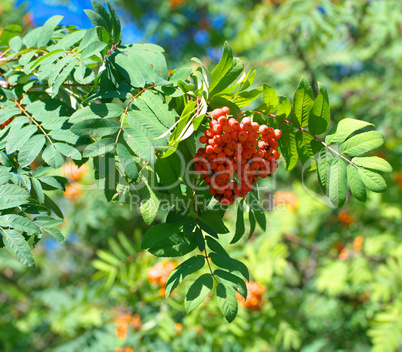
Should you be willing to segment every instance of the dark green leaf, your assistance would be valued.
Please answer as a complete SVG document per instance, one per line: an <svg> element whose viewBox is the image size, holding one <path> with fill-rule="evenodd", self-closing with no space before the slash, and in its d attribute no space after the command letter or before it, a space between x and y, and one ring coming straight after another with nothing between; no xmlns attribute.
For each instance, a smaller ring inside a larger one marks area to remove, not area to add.
<svg viewBox="0 0 402 352"><path fill-rule="evenodd" d="M219 283L216 290L217 296L218 304L222 313L226 319L229 323L233 321L237 315L238 307L238 303L236 297L235 291L231 288L220 283Z"/></svg>
<svg viewBox="0 0 402 352"><path fill-rule="evenodd" d="M180 231L183 223L166 223L164 224L159 224L153 226L145 232L142 242L141 247L142 249L146 249L150 248L162 240L169 237L174 234L178 234Z"/></svg>
<svg viewBox="0 0 402 352"><path fill-rule="evenodd" d="M282 137L279 140L280 150L286 162L286 168L288 171L292 170L295 166L298 160L298 155L296 141L292 126L288 124L283 124L281 129L282 133Z"/></svg>
<svg viewBox="0 0 402 352"><path fill-rule="evenodd" d="M294 95L292 109L292 121L296 128L307 126L308 120L310 113L310 111L314 103L313 91L310 85L306 79L303 76L300 81L296 91Z"/></svg>
<svg viewBox="0 0 402 352"><path fill-rule="evenodd" d="M201 214L201 220L210 227L217 233L219 234L223 234L230 233L228 229L225 225L222 218L219 213L213 210L209 210L211 211L206 211Z"/></svg>
<svg viewBox="0 0 402 352"><path fill-rule="evenodd" d="M231 244L238 242L241 238L245 232L244 215L244 199L242 199L239 204L237 210L237 214L236 227L235 234L231 242Z"/></svg>
<svg viewBox="0 0 402 352"><path fill-rule="evenodd" d="M310 115L308 122L308 126L309 130L312 135L317 135L326 132L329 126L330 120L330 111L328 95L326 90L319 81L318 83L319 92L317 97L311 110Z"/></svg>
<svg viewBox="0 0 402 352"><path fill-rule="evenodd" d="M210 253L209 256L214 264L219 267L228 270L228 271L237 275L243 279L247 281L249 280L249 273L247 267L241 262L232 258L227 255L219 253Z"/></svg>
<svg viewBox="0 0 402 352"><path fill-rule="evenodd" d="M247 288L245 283L242 279L237 276L225 271L218 269L214 271L215 276L218 278L221 283L232 288L246 299L247 299Z"/></svg>
<svg viewBox="0 0 402 352"><path fill-rule="evenodd" d="M119 159L120 162L123 167L124 172L131 181L136 181L138 176L138 169L136 164L133 158L128 150L124 145L118 143L117 148L117 152Z"/></svg>
<svg viewBox="0 0 402 352"><path fill-rule="evenodd" d="M295 136L297 149L299 158L304 168L307 168L308 171L312 171L316 169L316 162L313 151L311 145L311 141L314 139L311 135L300 130L295 134Z"/></svg>
<svg viewBox="0 0 402 352"><path fill-rule="evenodd" d="M185 277L201 269L205 264L205 257L201 255L197 255L190 258L185 261L176 268L172 272L169 277L166 284L165 293L166 299L170 295L175 288L180 284Z"/></svg>
<svg viewBox="0 0 402 352"><path fill-rule="evenodd" d="M189 253L195 249L197 245L194 238L187 236L182 233L173 234L166 238L164 238L159 241L154 245L147 250L151 253L156 256L163 257L176 257L183 256Z"/></svg>
<svg viewBox="0 0 402 352"><path fill-rule="evenodd" d="M351 192L355 198L362 202L365 202L367 198L366 191L365 187L361 179L357 168L352 165L349 164L347 168L347 178L349 187L351 191Z"/></svg>
<svg viewBox="0 0 402 352"><path fill-rule="evenodd" d="M222 56L218 64L213 70L211 74L211 81L210 85L209 90L211 93L223 78L224 79L229 70L232 68L233 62L233 57L232 50L229 45L226 41L223 48Z"/></svg>
<svg viewBox="0 0 402 352"><path fill-rule="evenodd" d="M211 274L203 274L192 284L187 293L185 299L184 303L187 313L189 313L198 307L202 303L213 287L213 279Z"/></svg>

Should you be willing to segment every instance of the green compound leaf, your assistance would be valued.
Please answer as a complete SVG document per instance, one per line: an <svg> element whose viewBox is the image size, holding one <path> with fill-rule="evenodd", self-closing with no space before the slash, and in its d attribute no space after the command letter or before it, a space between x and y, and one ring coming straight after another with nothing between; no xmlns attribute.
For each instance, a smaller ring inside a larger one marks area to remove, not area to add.
<svg viewBox="0 0 402 352"><path fill-rule="evenodd" d="M267 107L267 113L271 113L275 111L277 109L279 102L278 97L276 93L274 88L267 84L263 84L263 100Z"/></svg>
<svg viewBox="0 0 402 352"><path fill-rule="evenodd" d="M224 44L222 55L220 60L218 64L213 70L211 73L211 81L209 89L209 92L213 92L215 88L219 83L222 79L224 79L229 70L232 68L233 62L233 55L232 50L227 41Z"/></svg>
<svg viewBox="0 0 402 352"><path fill-rule="evenodd" d="M153 163L155 160L155 150L152 144L144 134L138 130L128 127L124 129L123 136L126 142L136 155L148 162Z"/></svg>
<svg viewBox="0 0 402 352"><path fill-rule="evenodd" d="M141 248L146 249L150 248L156 244L160 241L171 236L171 235L179 233L182 226L182 224L178 222L174 223L167 223L155 225L148 229L145 233L142 241Z"/></svg>
<svg viewBox="0 0 402 352"><path fill-rule="evenodd" d="M48 145L47 147L42 154L42 157L45 162L49 165L56 169L60 167L64 164L64 159L61 153L56 149L54 145Z"/></svg>
<svg viewBox="0 0 402 352"><path fill-rule="evenodd" d="M30 234L36 234L41 232L39 227L33 222L29 219L25 217L19 215L13 214L10 214L6 215L0 216L0 226L3 227L9 227L14 229L18 231L22 231L26 232Z"/></svg>
<svg viewBox="0 0 402 352"><path fill-rule="evenodd" d="M0 210L12 208L26 203L28 199L29 195L28 191L16 185L9 184L5 184L0 186Z"/></svg>
<svg viewBox="0 0 402 352"><path fill-rule="evenodd" d="M301 127L305 127L308 123L309 115L310 115L310 111L314 103L313 91L310 85L306 79L302 77L294 95L292 109L292 121L297 128Z"/></svg>
<svg viewBox="0 0 402 352"><path fill-rule="evenodd" d="M297 163L298 159L298 153L296 141L295 137L295 133L293 131L293 127L289 124L283 124L281 129L282 133L282 137L279 140L280 150L286 162L286 169L289 171L293 169Z"/></svg>
<svg viewBox="0 0 402 352"><path fill-rule="evenodd" d="M173 291L182 281L185 277L201 269L205 264L205 257L201 255L197 255L190 258L185 261L172 271L167 281L165 289L165 293L166 299Z"/></svg>
<svg viewBox="0 0 402 352"><path fill-rule="evenodd" d="M218 269L214 271L215 276L219 279L219 281L222 283L226 286L232 287L233 289L244 297L244 299L247 299L247 287L245 281L237 276L225 271Z"/></svg>
<svg viewBox="0 0 402 352"><path fill-rule="evenodd" d="M229 233L229 230L225 225L222 218L219 214L219 213L213 210L209 210L202 213L201 218L202 221L210 227L217 233L220 234L224 234Z"/></svg>
<svg viewBox="0 0 402 352"><path fill-rule="evenodd" d="M365 121L358 120L350 118L345 118L332 128L329 132L325 139L326 144L342 143L353 133L359 130L369 126L374 126L374 125Z"/></svg>
<svg viewBox="0 0 402 352"><path fill-rule="evenodd" d="M384 142L384 137L380 132L376 131L371 131L369 132L361 133L351 138L341 145L340 150L339 148L339 153L349 156L357 156L372 150L381 146Z"/></svg>
<svg viewBox="0 0 402 352"><path fill-rule="evenodd" d="M77 135L81 137L86 137L96 138L110 135L118 132L120 125L117 121L101 119L89 119L84 121L81 121L72 126L70 130Z"/></svg>
<svg viewBox="0 0 402 352"><path fill-rule="evenodd" d="M329 126L330 120L330 111L328 95L326 90L319 81L318 83L319 93L310 112L310 114L308 122L308 126L309 130L314 136L322 133L326 132Z"/></svg>
<svg viewBox="0 0 402 352"><path fill-rule="evenodd" d="M238 308L238 304L235 291L233 288L226 286L221 283L219 283L216 290L218 304L221 311L224 316L229 323L233 321L237 314Z"/></svg>
<svg viewBox="0 0 402 352"><path fill-rule="evenodd" d="M347 181L346 166L344 161L340 158L336 158L326 165L328 165L327 170L327 194L334 205L339 208L343 206L346 200L347 194Z"/></svg>
<svg viewBox="0 0 402 352"><path fill-rule="evenodd" d="M40 33L38 37L38 44L37 42L38 47L46 46L52 37L54 31L56 27L63 18L63 16L54 16L48 19L42 27Z"/></svg>
<svg viewBox="0 0 402 352"><path fill-rule="evenodd" d="M244 199L242 199L239 204L238 206L237 213L236 227L235 234L231 242L230 243L232 244L237 242L241 239L245 232L244 215Z"/></svg>
<svg viewBox="0 0 402 352"><path fill-rule="evenodd" d="M41 151L46 142L46 139L44 135L35 135L22 147L19 153L18 158L19 163L21 167L25 167L32 163L34 161Z"/></svg>
<svg viewBox="0 0 402 352"><path fill-rule="evenodd" d="M284 96L280 95L278 96L279 102L279 103L276 114L276 118L278 122L278 124L282 124L284 120L288 117L291 111L291 104L288 98Z"/></svg>
<svg viewBox="0 0 402 352"><path fill-rule="evenodd" d="M316 162L312 148L310 143L314 140L311 135L302 131L298 131L295 135L297 149L299 158L304 168L306 166L308 171L312 171L316 169Z"/></svg>
<svg viewBox="0 0 402 352"><path fill-rule="evenodd" d="M210 253L209 256L214 264L219 267L227 270L232 273L236 274L244 280L248 281L249 279L249 273L247 267L241 262L228 256L227 254L217 253Z"/></svg>
<svg viewBox="0 0 402 352"><path fill-rule="evenodd" d="M184 305L187 313L189 313L198 307L202 303L213 287L213 279L211 274L203 274L192 284L187 293L185 298Z"/></svg>
<svg viewBox="0 0 402 352"><path fill-rule="evenodd" d="M156 244L147 250L154 255L160 257L176 257L183 256L189 253L194 250L197 246L194 238L187 236L181 232L176 234L172 234L168 237L166 237L156 243Z"/></svg>
<svg viewBox="0 0 402 352"><path fill-rule="evenodd" d="M34 268L35 266L34 260L29 246L22 235L18 232L14 230L0 230L4 244L9 251L20 263L29 267Z"/></svg>
<svg viewBox="0 0 402 352"><path fill-rule="evenodd" d="M358 171L360 177L366 187L370 190L377 193L386 192L384 191L388 188L384 179L381 175L377 173L363 168L359 168Z"/></svg>
<svg viewBox="0 0 402 352"><path fill-rule="evenodd" d="M369 156L365 157L356 157L352 159L352 163L356 165L361 166L365 168L376 170L382 172L386 172L388 173L393 171L391 165L385 160L379 157L375 156Z"/></svg>
<svg viewBox="0 0 402 352"><path fill-rule="evenodd" d="M347 178L349 187L353 196L357 199L362 202L365 202L367 198L366 190L364 184L361 179L358 170L359 169L352 165L348 165L347 170Z"/></svg>

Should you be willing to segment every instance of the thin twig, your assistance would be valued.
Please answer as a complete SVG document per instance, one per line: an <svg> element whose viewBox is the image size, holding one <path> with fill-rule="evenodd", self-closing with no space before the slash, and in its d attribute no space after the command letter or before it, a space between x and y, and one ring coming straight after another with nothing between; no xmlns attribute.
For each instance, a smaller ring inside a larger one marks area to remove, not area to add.
<svg viewBox="0 0 402 352"><path fill-rule="evenodd" d="M41 125L36 122L32 116L30 116L22 106L23 105L20 105L18 101L15 99L14 101L17 107L33 122L42 132L52 145L54 144L48 135L42 127Z"/></svg>
<svg viewBox="0 0 402 352"><path fill-rule="evenodd" d="M316 140L325 146L325 148L329 149L330 150L341 158L343 159L352 165L355 166L355 164L350 160L338 152L328 145L323 141L317 137L313 135L307 130L302 127L298 127L297 129L306 133L313 137ZM292 122L285 119L284 122L288 124L294 125ZM277 117L274 115L270 114L268 115L272 116Z"/></svg>
<svg viewBox="0 0 402 352"><path fill-rule="evenodd" d="M133 101L140 95L147 90L155 87L157 85L152 85L152 86L144 88L134 96L131 98L123 113L123 115L119 130L115 141L115 146L117 145L119 137L123 128L124 121L127 114L128 114L128 110Z"/></svg>

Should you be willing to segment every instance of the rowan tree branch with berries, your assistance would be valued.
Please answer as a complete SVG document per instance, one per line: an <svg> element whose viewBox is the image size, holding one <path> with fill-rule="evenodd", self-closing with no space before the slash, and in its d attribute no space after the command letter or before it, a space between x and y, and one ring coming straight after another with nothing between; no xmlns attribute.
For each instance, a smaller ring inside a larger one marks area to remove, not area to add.
<svg viewBox="0 0 402 352"><path fill-rule="evenodd" d="M94 4L94 11L87 13L95 27L88 30L60 26L61 15L52 17L42 27L27 32L22 38L16 32L3 34L0 40L2 52L0 65L7 84L0 88L0 139L1 143L0 192L0 247L6 247L19 262L33 268L35 264L28 241L34 245L44 236L52 236L61 243L64 239L57 226L63 220L63 213L47 194L52 189L65 189L68 180L48 174L72 159L77 166L92 163L99 188L103 188L107 201L122 203L134 194L142 198L138 207L147 225L152 225L143 237L142 248L159 257L187 257L164 280L166 298L189 275L198 276L188 290L184 304L188 312L197 308L214 288L219 306L229 323L236 317L239 294L250 309L258 309L263 291L257 283L249 284L249 271L243 263L231 257L219 242L221 236L229 232L223 220L227 208L237 204L236 230L231 243L239 241L245 233L244 212L248 213L251 228L259 227L266 231L266 218L259 202L258 179L272 176L278 168L278 160L285 159L287 171L293 169L299 160L308 171L316 171L323 194L336 207L343 206L349 192L360 201L366 201L366 190L385 192L386 185L381 173L391 171L391 166L382 158L363 155L382 145L385 138L368 122L347 118L331 127L329 97L324 87L317 81L317 96L305 78L301 79L292 100L280 95L268 84L250 90L256 72L243 72L244 66L239 58L234 57L229 44L225 43L219 63L211 70L195 57L196 69L175 69L170 73L161 47L151 44L122 45L119 17L108 2L108 11ZM153 225L162 199L170 199L170 210L164 223ZM38 159L42 164L37 170L30 166ZM209 269L202 273L206 262Z"/></svg>

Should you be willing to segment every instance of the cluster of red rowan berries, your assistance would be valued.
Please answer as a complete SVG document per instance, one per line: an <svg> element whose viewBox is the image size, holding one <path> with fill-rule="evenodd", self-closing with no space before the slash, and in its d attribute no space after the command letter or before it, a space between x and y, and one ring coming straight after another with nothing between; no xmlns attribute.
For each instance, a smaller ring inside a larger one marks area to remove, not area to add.
<svg viewBox="0 0 402 352"><path fill-rule="evenodd" d="M224 205L232 205L237 196L244 197L250 192L258 177L265 178L273 174L277 168L278 164L276 160L280 157L277 140L283 135L280 130L253 122L249 117L244 117L240 122L229 115L230 110L227 106L213 110L211 115L212 119L209 123L210 128L205 130L204 134L199 141L207 146L199 148L193 160L196 164L195 170L206 182L211 194Z"/></svg>
<svg viewBox="0 0 402 352"><path fill-rule="evenodd" d="M266 290L264 286L258 282L248 282L250 283L246 283L247 289L247 297L246 301L241 295L237 293L237 300L241 302L241 303L244 307L253 311L256 311L261 309L262 305L262 296Z"/></svg>

